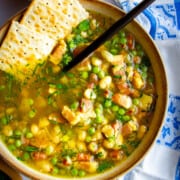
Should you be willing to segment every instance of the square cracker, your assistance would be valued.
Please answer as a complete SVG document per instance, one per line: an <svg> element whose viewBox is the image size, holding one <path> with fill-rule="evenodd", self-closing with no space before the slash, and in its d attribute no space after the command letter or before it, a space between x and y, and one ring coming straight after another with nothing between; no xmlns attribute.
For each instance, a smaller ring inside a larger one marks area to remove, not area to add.
<svg viewBox="0 0 180 180"><path fill-rule="evenodd" d="M50 0L52 1L46 0L34 0L29 7L23 17L20 23L25 25L26 26L35 30L36 32L48 35L49 37L54 39L56 40L63 39L71 32L73 27L77 26L81 21L87 18L89 14L88 13L79 2L78 0Z"/></svg>
<svg viewBox="0 0 180 180"><path fill-rule="evenodd" d="M16 21L12 21L12 23L2 44L0 48L0 69L8 73L12 74L16 76L16 78L23 80L25 77L30 75L36 66L38 64L43 62L51 52L53 48L55 45L56 41L43 34L40 34L30 29Z"/></svg>

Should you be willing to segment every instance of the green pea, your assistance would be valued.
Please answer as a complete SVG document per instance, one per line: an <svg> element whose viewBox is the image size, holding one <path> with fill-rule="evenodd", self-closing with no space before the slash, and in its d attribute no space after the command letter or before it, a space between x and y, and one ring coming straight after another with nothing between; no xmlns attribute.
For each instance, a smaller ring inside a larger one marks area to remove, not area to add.
<svg viewBox="0 0 180 180"><path fill-rule="evenodd" d="M123 115L125 116L122 116L122 120L125 122L129 121L130 120L130 116L127 115Z"/></svg>
<svg viewBox="0 0 180 180"><path fill-rule="evenodd" d="M71 172L72 176L78 176L78 172L79 174L78 169L74 168L73 168L72 167Z"/></svg>
<svg viewBox="0 0 180 180"><path fill-rule="evenodd" d="M34 104L34 100L30 98L29 100L28 98L28 101L29 105L33 105Z"/></svg>
<svg viewBox="0 0 180 180"><path fill-rule="evenodd" d="M53 157L51 160L51 163L54 165L56 165L58 161L58 158L57 157Z"/></svg>
<svg viewBox="0 0 180 180"><path fill-rule="evenodd" d="M86 142L91 142L92 139L91 136L87 136L86 138Z"/></svg>
<svg viewBox="0 0 180 180"><path fill-rule="evenodd" d="M26 138L30 139L31 137L32 139L33 135L31 132L27 132L25 136L26 136Z"/></svg>
<svg viewBox="0 0 180 180"><path fill-rule="evenodd" d="M84 177L86 174L87 173L83 170L79 170L78 174L80 177Z"/></svg>
<svg viewBox="0 0 180 180"><path fill-rule="evenodd" d="M20 147L22 144L21 139L20 141L19 139L15 141L15 145L16 147Z"/></svg>
<svg viewBox="0 0 180 180"><path fill-rule="evenodd" d="M30 159L30 154L28 152L24 152L23 156L22 157L23 160L26 161Z"/></svg>
<svg viewBox="0 0 180 180"><path fill-rule="evenodd" d="M9 146L8 144L8 148L11 152L12 151L16 150L16 146L14 144L10 144Z"/></svg>
<svg viewBox="0 0 180 180"><path fill-rule="evenodd" d="M2 117L1 120L2 125L7 125L8 123L8 119L6 117Z"/></svg>
<svg viewBox="0 0 180 180"><path fill-rule="evenodd" d="M103 122L103 118L101 116L97 116L95 120L96 123L101 124Z"/></svg>
<svg viewBox="0 0 180 180"><path fill-rule="evenodd" d="M92 72L96 74L98 74L100 70L101 69L97 66L95 66L92 68Z"/></svg>
<svg viewBox="0 0 180 180"><path fill-rule="evenodd" d="M14 132L14 135L19 136L23 135L21 134L23 133L19 130L17 128Z"/></svg>
<svg viewBox="0 0 180 180"><path fill-rule="evenodd" d="M87 71L85 71L81 73L81 77L84 79L86 79L90 76L89 75Z"/></svg>
<svg viewBox="0 0 180 180"><path fill-rule="evenodd" d="M102 108L98 107L96 109L95 107L95 112L98 116L99 115L102 113Z"/></svg>
<svg viewBox="0 0 180 180"><path fill-rule="evenodd" d="M112 101L110 100L105 100L104 105L105 108L108 108L112 106Z"/></svg>
<svg viewBox="0 0 180 180"><path fill-rule="evenodd" d="M57 167L53 167L52 173L54 174L58 174L59 172L59 168Z"/></svg>
<svg viewBox="0 0 180 180"><path fill-rule="evenodd" d="M120 115L124 115L126 112L127 111L123 108L119 108L118 113Z"/></svg>
<svg viewBox="0 0 180 180"><path fill-rule="evenodd" d="M105 72L101 70L100 70L98 74L98 77L101 79L105 77Z"/></svg>
<svg viewBox="0 0 180 180"><path fill-rule="evenodd" d="M117 112L119 110L119 106L117 105L113 105L112 107L112 111L115 112Z"/></svg>
<svg viewBox="0 0 180 180"><path fill-rule="evenodd" d="M88 129L88 133L89 135L93 135L96 131L97 130L93 127L91 127Z"/></svg>
<svg viewBox="0 0 180 180"><path fill-rule="evenodd" d="M135 98L133 100L133 104L135 105L139 105L139 99Z"/></svg>
<svg viewBox="0 0 180 180"><path fill-rule="evenodd" d="M35 110L31 110L28 115L29 115L30 118L34 118L36 114Z"/></svg>

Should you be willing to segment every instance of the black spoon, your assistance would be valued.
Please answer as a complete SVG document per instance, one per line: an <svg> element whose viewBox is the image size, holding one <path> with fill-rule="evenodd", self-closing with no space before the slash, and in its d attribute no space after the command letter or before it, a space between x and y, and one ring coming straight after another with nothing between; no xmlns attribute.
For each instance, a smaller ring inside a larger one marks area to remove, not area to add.
<svg viewBox="0 0 180 180"><path fill-rule="evenodd" d="M139 14L146 8L155 0L144 0L140 3L134 8L129 12L122 17L122 18L117 21L107 30L94 41L82 51L76 56L73 59L68 65L64 66L62 70L64 71L64 72L69 70L75 66L79 63L89 55L101 45L107 40L109 39L116 33L130 22Z"/></svg>

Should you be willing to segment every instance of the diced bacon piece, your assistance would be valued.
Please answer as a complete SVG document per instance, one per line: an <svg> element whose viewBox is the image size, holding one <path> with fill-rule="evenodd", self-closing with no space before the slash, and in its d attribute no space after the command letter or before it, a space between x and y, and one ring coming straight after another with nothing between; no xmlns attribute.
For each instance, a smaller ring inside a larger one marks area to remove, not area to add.
<svg viewBox="0 0 180 180"><path fill-rule="evenodd" d="M32 158L35 160L43 160L47 158L46 154L43 152L33 152L32 154Z"/></svg>

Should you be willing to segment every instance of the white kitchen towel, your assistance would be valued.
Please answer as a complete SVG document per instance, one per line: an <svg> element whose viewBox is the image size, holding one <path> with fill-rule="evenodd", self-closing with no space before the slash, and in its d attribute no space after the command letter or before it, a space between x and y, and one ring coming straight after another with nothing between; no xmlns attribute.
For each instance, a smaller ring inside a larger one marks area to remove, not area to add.
<svg viewBox="0 0 180 180"><path fill-rule="evenodd" d="M156 0L153 4L141 13L136 19L149 34L151 35L160 51L165 67L167 73L169 88L169 96L168 107L166 115L162 129L154 145L146 156L142 163L137 166L130 172L123 177L119 178L119 180L180 180L180 79L180 13L180 0ZM125 11L127 12L137 5L141 0L114 0L114 3Z"/></svg>

